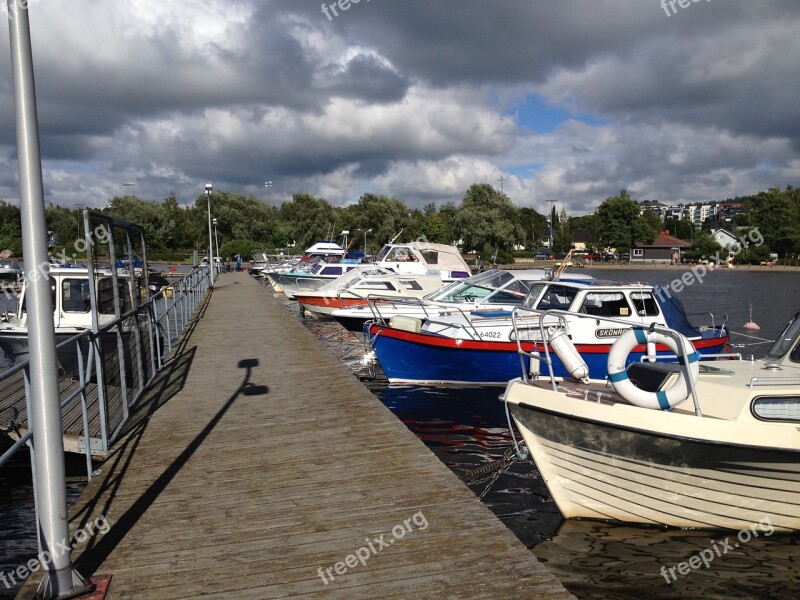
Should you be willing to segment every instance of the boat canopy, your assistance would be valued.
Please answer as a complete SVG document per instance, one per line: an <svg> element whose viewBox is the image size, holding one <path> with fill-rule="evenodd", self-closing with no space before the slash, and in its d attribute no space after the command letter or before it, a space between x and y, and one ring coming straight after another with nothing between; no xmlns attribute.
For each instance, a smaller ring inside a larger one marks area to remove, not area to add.
<svg viewBox="0 0 800 600"><path fill-rule="evenodd" d="M376 257L375 262L391 262L420 261L430 270L454 271L469 274L469 267L455 248L449 245L417 242L412 242L407 244L385 244Z"/></svg>

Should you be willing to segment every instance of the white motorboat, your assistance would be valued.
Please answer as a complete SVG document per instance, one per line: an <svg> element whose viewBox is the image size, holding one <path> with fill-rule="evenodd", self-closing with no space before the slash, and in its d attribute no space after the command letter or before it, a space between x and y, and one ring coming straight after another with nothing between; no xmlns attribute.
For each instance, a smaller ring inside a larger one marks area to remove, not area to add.
<svg viewBox="0 0 800 600"><path fill-rule="evenodd" d="M423 319L438 317L447 312L459 311L465 313L483 310L509 310L522 303L533 284L549 277L549 271L542 269L508 270L492 269L449 284L418 300L388 300L381 298L372 299L368 302L350 302L348 308L335 309L331 314L337 321L354 334L361 335L365 322L375 320L389 322L393 317L402 316ZM587 280L592 278L585 275Z"/></svg>
<svg viewBox="0 0 800 600"><path fill-rule="evenodd" d="M0 284L6 285L19 283L22 278L23 270L19 263L7 260L0 260Z"/></svg>
<svg viewBox="0 0 800 600"><path fill-rule="evenodd" d="M423 242L411 242L407 243L387 243L370 264L398 274L429 275L436 275L445 283L470 277L470 269L456 248L448 245ZM353 269L360 261L356 259L343 259L335 263L321 262L307 272L302 261L295 270L283 273L266 273L273 287L273 291L291 296L299 288L318 288L325 284L327 279L333 279Z"/></svg>
<svg viewBox="0 0 800 600"><path fill-rule="evenodd" d="M723 324L712 324L701 328L693 326L678 299L662 297L657 289L647 284L596 281L576 275L555 280L533 282L521 306L513 307L512 311L489 307L485 310L467 312L455 307L424 318L398 317L369 324L369 342L386 376L391 383L504 385L519 373L518 339L544 353L540 315L554 309L573 310L578 317L567 317L564 329L588 365L590 378L604 378L607 373L607 358L614 341L628 329L653 323L666 323L691 339L696 349L706 355L715 355L724 351L729 338ZM557 375L566 376L571 370L555 355L553 364ZM645 345L639 345L630 360L638 360L646 351ZM661 345L657 351L663 353L669 350ZM529 366L533 369L538 368L534 360Z"/></svg>
<svg viewBox="0 0 800 600"><path fill-rule="evenodd" d="M316 289L297 289L292 292L292 297L300 303L306 312L321 315L330 315L335 309L364 305L369 301L374 302L378 299L394 300L419 298L442 288L442 280L438 275L422 274L397 274L373 265L359 265L358 267Z"/></svg>
<svg viewBox="0 0 800 600"><path fill-rule="evenodd" d="M800 311L761 360L716 361L712 366L702 363L683 335L658 325L634 329L619 338L608 357L609 380L583 382L549 377L531 378L528 374L509 382L503 397L557 506L565 518L587 518L693 528L725 528L746 531L765 520L777 530L800 530ZM640 343L668 344L681 364L657 362L625 363L629 350ZM562 347L563 352L579 362L580 356Z"/></svg>
<svg viewBox="0 0 800 600"><path fill-rule="evenodd" d="M50 271L56 345L84 331L92 328L88 269L81 267L62 267L50 266ZM23 287L15 314L4 313L0 319L0 346L7 357L16 363L28 360L28 315L26 309L26 286ZM112 275L108 272L95 272L98 300L98 321L101 326L114 320L115 312ZM73 373L77 372L77 348L71 344L57 351L60 368L66 372ZM121 275L118 280L119 296L124 303L120 308L122 314L128 312L132 306L127 277ZM88 340L83 346L81 352L85 354L88 344Z"/></svg>

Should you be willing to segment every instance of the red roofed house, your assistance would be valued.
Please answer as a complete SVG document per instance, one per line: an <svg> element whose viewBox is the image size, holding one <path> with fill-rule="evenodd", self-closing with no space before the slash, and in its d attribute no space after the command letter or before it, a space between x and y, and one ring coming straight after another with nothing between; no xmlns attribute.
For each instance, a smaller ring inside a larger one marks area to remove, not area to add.
<svg viewBox="0 0 800 600"><path fill-rule="evenodd" d="M686 240L682 240L670 235L668 230L659 233L651 244L635 243L631 249L630 260L631 263L641 263L645 262L673 264L680 263L682 252L690 248L692 244Z"/></svg>

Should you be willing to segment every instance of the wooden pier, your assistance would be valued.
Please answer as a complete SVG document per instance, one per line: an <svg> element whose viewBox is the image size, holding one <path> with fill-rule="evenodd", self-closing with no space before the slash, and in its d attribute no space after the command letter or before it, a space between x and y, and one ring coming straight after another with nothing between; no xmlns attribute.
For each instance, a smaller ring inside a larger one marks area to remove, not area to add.
<svg viewBox="0 0 800 600"><path fill-rule="evenodd" d="M108 599L246 598L556 598L572 598L564 588L448 468L444 465L277 301L245 272L224 274L141 403L129 426L71 512L71 531L84 530L89 522L109 522L110 530L92 537L72 554L79 571L90 576L112 575Z"/></svg>

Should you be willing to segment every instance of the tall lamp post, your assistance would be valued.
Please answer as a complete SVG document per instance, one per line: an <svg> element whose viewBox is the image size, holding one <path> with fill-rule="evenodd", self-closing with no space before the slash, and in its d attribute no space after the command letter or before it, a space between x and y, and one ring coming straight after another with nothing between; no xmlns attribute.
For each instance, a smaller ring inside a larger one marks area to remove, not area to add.
<svg viewBox="0 0 800 600"><path fill-rule="evenodd" d="M208 220L208 233L209 237L208 250L208 261L210 282L210 286L214 287L214 279L213 258L211 255L213 254L212 235L211 207L210 206L210 195L213 188L212 184L208 183L205 186L205 192L207 196Z"/></svg>
<svg viewBox="0 0 800 600"><path fill-rule="evenodd" d="M220 256L219 255L219 248L217 230L217 222L218 224L217 218L213 218L212 221L214 228L215 249L216 249L215 259ZM220 273L221 271L221 267L222 265L220 263ZM215 264L215 269L216 267L216 262Z"/></svg>
<svg viewBox="0 0 800 600"><path fill-rule="evenodd" d="M272 181L266 181L265 184L265 188L267 189L268 199L268 205L270 202L270 193L272 185Z"/></svg>
<svg viewBox="0 0 800 600"><path fill-rule="evenodd" d="M365 257L367 254L367 234L373 231L371 230L373 229L362 230L359 228L356 230L364 233L364 244L363 249Z"/></svg>

